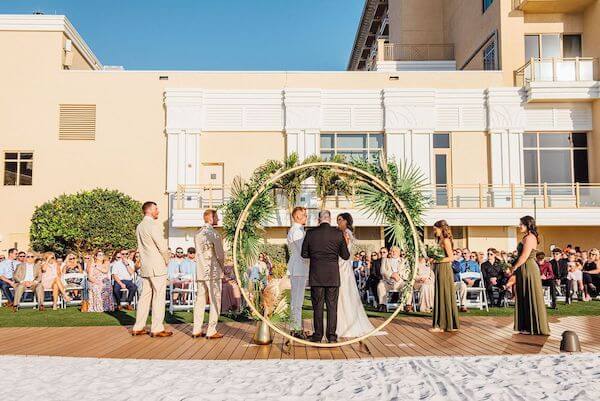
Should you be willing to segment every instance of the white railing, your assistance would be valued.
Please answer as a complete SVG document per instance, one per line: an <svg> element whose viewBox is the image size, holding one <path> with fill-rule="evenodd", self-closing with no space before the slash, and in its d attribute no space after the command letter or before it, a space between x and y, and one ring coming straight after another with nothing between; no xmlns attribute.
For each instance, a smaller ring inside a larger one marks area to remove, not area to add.
<svg viewBox="0 0 600 401"><path fill-rule="evenodd" d="M600 184L589 184L572 183L568 184L508 185L475 184L471 185L440 185L427 187L424 191L431 200L431 208L460 208L464 209L511 208L537 208L542 209L557 208L566 209L589 208L600 208ZM230 199L231 188L225 186L203 185L181 185L174 197L174 210L202 210L208 208L216 208L222 205ZM333 192L323 200L316 196L316 186L306 185L299 196L298 204L307 205L312 209L326 208L339 209L356 209L356 199L354 195ZM276 188L275 193L278 206L282 209L288 209L290 205L283 191Z"/></svg>
<svg viewBox="0 0 600 401"><path fill-rule="evenodd" d="M581 81L592 81L596 79L596 65L597 59L589 57L578 57L574 58L533 58L515 72L515 86L523 86L531 82L558 82Z"/></svg>
<svg viewBox="0 0 600 401"><path fill-rule="evenodd" d="M409 45L393 43L383 43L383 59L379 61L441 61L454 60L454 45L450 44L413 44Z"/></svg>

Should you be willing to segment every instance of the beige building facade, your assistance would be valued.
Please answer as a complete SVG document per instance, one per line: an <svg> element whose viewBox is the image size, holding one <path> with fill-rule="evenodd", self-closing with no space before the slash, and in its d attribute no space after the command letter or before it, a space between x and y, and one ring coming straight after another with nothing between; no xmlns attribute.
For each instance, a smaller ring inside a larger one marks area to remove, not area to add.
<svg viewBox="0 0 600 401"><path fill-rule="evenodd" d="M0 44L5 56L0 67L0 153L4 179L0 191L0 252L12 246L28 247L29 220L36 206L59 195L98 187L117 189L141 201L157 200L170 246L188 246L206 208L226 202L234 176L249 177L253 170L268 159L281 159L295 151L302 159L314 154L329 158L332 154L371 157L382 151L391 159L417 164L426 178L433 205L426 215L426 225L445 217L455 228L458 243L479 250L490 246L512 250L519 239L515 228L520 216L534 213L542 227L542 247L572 245L600 246L600 184L600 166L596 157L600 143L600 90L595 59L600 55L600 37L596 23L600 18L599 1L474 1L367 0L347 72L253 72L131 71L104 67L64 16L0 15ZM381 227L358 210L350 210L355 216L359 239L375 245L384 244ZM283 242L289 221L284 204L265 235L270 242ZM334 212L352 208L352 199L329 199L327 205ZM308 187L297 202L316 210L320 204Z"/></svg>

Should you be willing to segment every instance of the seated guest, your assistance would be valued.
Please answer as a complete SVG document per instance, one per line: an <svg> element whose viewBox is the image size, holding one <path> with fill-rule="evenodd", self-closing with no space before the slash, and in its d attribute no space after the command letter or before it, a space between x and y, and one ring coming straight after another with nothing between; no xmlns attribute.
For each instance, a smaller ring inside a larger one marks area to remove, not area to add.
<svg viewBox="0 0 600 401"><path fill-rule="evenodd" d="M7 306L9 307L13 306L14 302L13 294L11 293L10 289L15 287L15 283L13 279L13 275L17 265L20 264L16 261L17 257L18 251L15 247L8 250L8 255L5 259L0 262L0 289L4 298L8 300Z"/></svg>
<svg viewBox="0 0 600 401"><path fill-rule="evenodd" d="M574 254L571 261L570 259L567 264L568 273L567 274L567 288L566 303L571 304L574 295L584 292L583 277L582 271L583 267L580 261L575 260ZM579 300L584 299L580 296L578 296Z"/></svg>
<svg viewBox="0 0 600 401"><path fill-rule="evenodd" d="M556 296L557 298L556 289L556 284L552 267L550 263L546 261L544 252L537 252L536 255L536 260L540 269L540 273L542 281L542 285L550 288L551 298L551 308L556 309Z"/></svg>
<svg viewBox="0 0 600 401"><path fill-rule="evenodd" d="M129 264L127 258L122 255L124 254L128 255L128 251L119 251L113 257L113 261L111 268L112 279L114 280L113 287L113 295L115 299L115 303L117 310L121 310L121 304L125 295L126 309L129 310L133 310L132 303L136 293L137 287L133 281L134 269Z"/></svg>
<svg viewBox="0 0 600 401"><path fill-rule="evenodd" d="M565 258L561 249L557 247L552 249L552 258L550 262L553 272L555 280L555 287L559 293L561 290L561 285L567 285L567 281L568 267L567 269L568 260Z"/></svg>
<svg viewBox="0 0 600 401"><path fill-rule="evenodd" d="M81 287L83 282L83 278L71 278L65 279L64 276L66 274L80 274L85 272L79 263L75 254L70 253L66 256L64 265L62 270L63 284L67 292L72 293L75 298L77 298L80 296L80 292L79 288Z"/></svg>
<svg viewBox="0 0 600 401"><path fill-rule="evenodd" d="M110 271L110 265L108 259L102 251L98 251L93 255L93 259L89 264L88 270L89 304L88 312L100 312L113 311L114 309L113 292L109 275Z"/></svg>
<svg viewBox="0 0 600 401"><path fill-rule="evenodd" d="M377 287L381 279L381 264L383 259L387 257L388 250L384 247L381 248L379 253L375 252L372 255L372 260L371 267L369 271L369 275L367 281L367 287L372 295L376 297L377 291Z"/></svg>
<svg viewBox="0 0 600 401"><path fill-rule="evenodd" d="M400 257L401 251L396 245L390 249L390 258L382 259L381 266L381 274L382 278L378 285L377 290L379 306L379 310L386 310L385 304L387 303L387 295L388 291L401 291L403 287L407 284L409 271L406 267L406 261ZM405 309L408 311L412 311L412 288L410 294L409 294Z"/></svg>
<svg viewBox="0 0 600 401"><path fill-rule="evenodd" d="M463 265L465 260L462 251L459 249L454 252L455 259L452 263L452 268L454 276L454 284L455 290L459 295L459 307L461 312L469 312L466 306L467 294L467 285L461 278L460 274L462 273Z"/></svg>
<svg viewBox="0 0 600 401"><path fill-rule="evenodd" d="M257 282L262 281L264 285L267 285L269 273L267 264L265 262L265 254L260 252L259 258L255 265L249 268L247 272L248 278L251 282Z"/></svg>
<svg viewBox="0 0 600 401"><path fill-rule="evenodd" d="M472 252L467 248L462 249L462 260L460 263L460 270L461 274L466 274L467 278L463 276L463 280L468 287L480 286L480 279L475 279L468 277L468 273L481 273L480 265L477 261L477 254Z"/></svg>
<svg viewBox="0 0 600 401"><path fill-rule="evenodd" d="M424 257L420 257L417 266L417 273L414 286L413 288L419 291L420 296L419 299L419 312L430 313L433 307L434 295L434 283L435 275L430 265Z"/></svg>
<svg viewBox="0 0 600 401"><path fill-rule="evenodd" d="M133 264L135 275L135 282L137 289L138 297L142 296L141 295L142 287L143 283L143 279L139 273L139 271L141 268L141 260L139 252L136 250L134 250L129 253L133 256L131 260Z"/></svg>
<svg viewBox="0 0 600 401"><path fill-rule="evenodd" d="M43 260L41 259L35 259L33 255L27 254L25 263L20 263L16 268L13 276L13 280L15 284L15 294L13 310L17 311L24 293L27 290L34 292L37 300L38 300L38 310L42 311L45 309L43 304L44 296L44 289L41 282L42 278L42 272L41 268Z"/></svg>
<svg viewBox="0 0 600 401"><path fill-rule="evenodd" d="M196 270L196 251L194 247L188 248L186 258L184 258L180 265L176 276L169 277L170 282L172 283L174 288L188 289L193 281L195 276ZM182 301L179 297L179 295L176 291L173 295L173 301L177 300ZM185 300L189 299L187 293L184 293Z"/></svg>
<svg viewBox="0 0 600 401"><path fill-rule="evenodd" d="M61 293L66 302L70 302L72 299L67 293L60 275L62 274L61 268L53 252L48 252L44 254L44 260L41 266L42 275L41 280L44 290L45 291L52 291L53 311L58 309L59 294ZM38 299L38 303L43 304L44 298Z"/></svg>
<svg viewBox="0 0 600 401"><path fill-rule="evenodd" d="M504 275L503 270L503 264L498 257L498 251L492 247L487 250L487 260L481 264L481 268L484 280L484 285L487 291L488 297L488 301L494 306L500 306L503 295L503 292L501 288L502 280Z"/></svg>
<svg viewBox="0 0 600 401"><path fill-rule="evenodd" d="M590 258L583 264L583 283L586 288L588 296L596 296L599 294L600 286L600 262L599 264L600 256L600 252L596 247L590 250L588 257Z"/></svg>

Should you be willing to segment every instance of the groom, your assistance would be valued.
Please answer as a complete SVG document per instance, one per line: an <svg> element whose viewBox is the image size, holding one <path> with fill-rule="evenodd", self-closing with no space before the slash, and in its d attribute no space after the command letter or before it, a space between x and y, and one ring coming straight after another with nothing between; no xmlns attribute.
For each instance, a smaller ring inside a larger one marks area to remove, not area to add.
<svg viewBox="0 0 600 401"><path fill-rule="evenodd" d="M313 342L321 342L324 333L323 322L324 303L327 307L327 329L326 336L329 343L337 342L336 330L337 326L337 307L340 283L339 262L340 257L347 260L351 257L342 232L336 228L331 227L331 214L327 209L319 212L319 226L307 232L303 242L301 256L310 260L309 269L309 284L311 288L311 296L314 318L314 332L310 339Z"/></svg>

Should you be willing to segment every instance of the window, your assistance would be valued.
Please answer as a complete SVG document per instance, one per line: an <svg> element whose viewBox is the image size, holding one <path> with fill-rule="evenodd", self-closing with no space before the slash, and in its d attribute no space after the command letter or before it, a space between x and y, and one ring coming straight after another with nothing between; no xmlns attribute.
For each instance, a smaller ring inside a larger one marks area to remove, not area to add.
<svg viewBox="0 0 600 401"><path fill-rule="evenodd" d="M27 186L32 185L33 155L31 152L4 152L4 185L9 186Z"/></svg>
<svg viewBox="0 0 600 401"><path fill-rule="evenodd" d="M485 13L486 10L492 5L494 0L483 0L483 12Z"/></svg>
<svg viewBox="0 0 600 401"><path fill-rule="evenodd" d="M448 206L449 202L448 185L452 183L450 182L451 174L451 153L450 149L451 147L450 134L446 133L435 133L432 138L434 174L435 182L435 199L434 199L436 206Z"/></svg>
<svg viewBox="0 0 600 401"><path fill-rule="evenodd" d="M495 41L492 41L489 45L484 48L483 55L483 70L497 70L496 45Z"/></svg>
<svg viewBox="0 0 600 401"><path fill-rule="evenodd" d="M573 58L582 56L582 39L581 34L568 34L563 35L557 34L537 34L533 35L525 35L525 56L526 60L533 58Z"/></svg>
<svg viewBox="0 0 600 401"><path fill-rule="evenodd" d="M585 183L589 182L587 133L525 133L523 138L524 158L524 176L526 184L558 184Z"/></svg>
<svg viewBox="0 0 600 401"><path fill-rule="evenodd" d="M362 133L358 134L333 133L329 134L320 134L320 155L325 160L329 160L335 155L342 155L348 160L356 158L366 159L370 161L379 160L379 155L384 149L384 141L383 134L379 133Z"/></svg>

